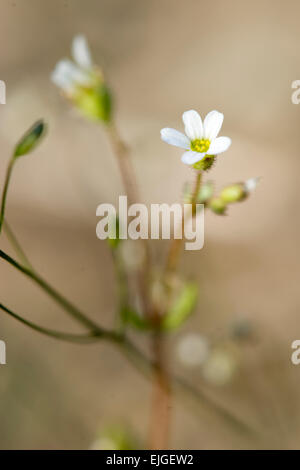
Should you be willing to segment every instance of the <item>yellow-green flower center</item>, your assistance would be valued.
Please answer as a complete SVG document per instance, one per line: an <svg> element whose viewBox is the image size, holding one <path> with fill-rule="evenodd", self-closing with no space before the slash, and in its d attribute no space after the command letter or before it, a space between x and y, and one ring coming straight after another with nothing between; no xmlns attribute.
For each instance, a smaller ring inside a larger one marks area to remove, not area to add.
<svg viewBox="0 0 300 470"><path fill-rule="evenodd" d="M203 153L207 152L210 146L210 141L211 140L202 138L203 139L196 139L191 142L191 150L196 152Z"/></svg>

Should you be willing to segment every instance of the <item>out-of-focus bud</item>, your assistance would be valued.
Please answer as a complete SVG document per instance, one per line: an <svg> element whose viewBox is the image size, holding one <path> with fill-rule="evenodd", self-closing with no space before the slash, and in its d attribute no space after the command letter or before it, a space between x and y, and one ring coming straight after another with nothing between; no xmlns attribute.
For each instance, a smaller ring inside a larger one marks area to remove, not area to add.
<svg viewBox="0 0 300 470"><path fill-rule="evenodd" d="M251 193L255 190L259 180L258 176L257 178L252 178L248 179L245 183L238 183L230 185L226 187L221 191L220 196L223 200L225 202L228 204L243 201Z"/></svg>
<svg viewBox="0 0 300 470"><path fill-rule="evenodd" d="M197 197L197 202L202 203L204 203L211 199L213 195L213 189L214 191L213 183L210 181L207 182L201 185L201 187Z"/></svg>
<svg viewBox="0 0 300 470"><path fill-rule="evenodd" d="M193 333L189 333L181 338L177 346L177 355L179 360L184 366L189 367L197 367L203 365L207 358L209 353L209 347L208 340L203 336L199 334Z"/></svg>
<svg viewBox="0 0 300 470"><path fill-rule="evenodd" d="M186 282L182 287L170 308L166 314L162 319L161 324L161 328L168 331L174 330L180 327L189 317L193 312L195 308L197 302L198 296L198 288L196 283L192 282Z"/></svg>
<svg viewBox="0 0 300 470"><path fill-rule="evenodd" d="M214 197L209 201L208 205L211 210L215 213L219 215L224 215L226 211L227 206L225 201L220 197Z"/></svg>
<svg viewBox="0 0 300 470"><path fill-rule="evenodd" d="M204 364L202 369L202 373L205 380L215 385L224 385L230 381L238 369L239 361L238 349L231 344L217 347L213 350Z"/></svg>
<svg viewBox="0 0 300 470"><path fill-rule="evenodd" d="M242 183L237 183L226 187L222 190L220 194L220 198L227 204L241 201L245 198L247 194L245 190L245 185Z"/></svg>
<svg viewBox="0 0 300 470"><path fill-rule="evenodd" d="M27 154L34 150L34 149L38 144L45 133L46 126L43 120L39 120L26 132L17 144L15 148L14 155L14 159Z"/></svg>

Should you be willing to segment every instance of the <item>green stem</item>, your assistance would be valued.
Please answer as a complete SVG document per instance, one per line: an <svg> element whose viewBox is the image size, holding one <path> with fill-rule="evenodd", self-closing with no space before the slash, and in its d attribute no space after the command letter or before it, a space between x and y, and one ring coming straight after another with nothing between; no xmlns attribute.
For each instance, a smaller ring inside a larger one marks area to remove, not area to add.
<svg viewBox="0 0 300 470"><path fill-rule="evenodd" d="M3 224L5 211L7 195L12 172L15 161L15 157L12 157L9 162L7 169L4 187L2 195L1 209L0 214L0 234L1 232L2 226Z"/></svg>
<svg viewBox="0 0 300 470"><path fill-rule="evenodd" d="M35 271L27 256L21 246L19 242L12 229L8 223L6 219L4 219L3 224L3 229L8 239L15 251L17 255L20 259L24 266L31 270L31 271Z"/></svg>
<svg viewBox="0 0 300 470"><path fill-rule="evenodd" d="M26 267L19 264L18 262L1 250L0 251L0 257L31 279L37 284L49 295L69 313L75 319L89 328L100 333L103 332L102 328L97 325L94 321L90 319L84 314L76 307L59 293L52 287L41 277L36 273L30 269Z"/></svg>
<svg viewBox="0 0 300 470"><path fill-rule="evenodd" d="M93 341L97 341L100 339L105 339L116 340L117 336L112 332L108 331L104 331L102 333L96 332L92 332L88 334L72 334L61 332L54 330L45 328L38 325L22 317L11 310L2 304L0 304L0 309L9 315L30 328L38 332L51 337L61 340L79 343L89 343Z"/></svg>

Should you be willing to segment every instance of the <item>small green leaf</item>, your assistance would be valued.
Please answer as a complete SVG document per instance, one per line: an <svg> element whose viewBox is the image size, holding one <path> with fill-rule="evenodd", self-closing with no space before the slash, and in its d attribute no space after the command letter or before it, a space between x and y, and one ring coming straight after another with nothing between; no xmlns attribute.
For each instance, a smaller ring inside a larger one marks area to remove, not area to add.
<svg viewBox="0 0 300 470"><path fill-rule="evenodd" d="M172 330L176 329L181 326L184 322L192 313L196 305L198 296L198 288L196 284L192 282L189 282L184 285L182 289L170 310L165 316L162 321L161 325L162 329L168 330Z"/></svg>
<svg viewBox="0 0 300 470"><path fill-rule="evenodd" d="M124 307L121 312L121 316L125 324L128 324L136 329L141 330L145 330L149 329L150 326L148 321L131 308L129 307Z"/></svg>
<svg viewBox="0 0 300 470"><path fill-rule="evenodd" d="M39 120L25 133L16 146L14 154L14 158L17 158L21 156L25 155L34 150L34 149L40 141L46 130L46 126L43 120Z"/></svg>

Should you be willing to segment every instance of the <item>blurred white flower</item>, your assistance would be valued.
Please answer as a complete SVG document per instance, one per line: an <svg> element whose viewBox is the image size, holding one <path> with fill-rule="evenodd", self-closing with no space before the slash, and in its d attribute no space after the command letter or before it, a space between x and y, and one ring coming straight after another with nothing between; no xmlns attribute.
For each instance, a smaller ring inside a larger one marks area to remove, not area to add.
<svg viewBox="0 0 300 470"><path fill-rule="evenodd" d="M72 54L74 61L68 59L64 59L58 62L51 76L52 81L67 94L71 95L76 92L76 87L81 86L86 87L93 86L95 80L94 73L94 69L89 48L86 39L83 35L78 35L73 39L72 46Z"/></svg>
<svg viewBox="0 0 300 470"><path fill-rule="evenodd" d="M247 180L246 181L244 185L245 191L248 193L250 193L254 191L255 190L260 179L259 177L255 177Z"/></svg>
<svg viewBox="0 0 300 470"><path fill-rule="evenodd" d="M231 139L227 137L217 137L221 128L223 122L224 116L223 114L215 110L208 113L203 122L199 114L194 110L190 110L183 113L182 119L185 126L185 134L170 128L165 128L161 130L161 136L162 140L169 144L182 148L186 150L181 159L183 163L193 165L203 159L206 155L210 156L214 156L224 152L228 149L231 144Z"/></svg>
<svg viewBox="0 0 300 470"><path fill-rule="evenodd" d="M178 358L183 365L189 367L196 367L202 365L205 361L209 353L209 346L208 342L206 338L199 334L191 333L184 336L179 342L177 348L177 354Z"/></svg>
<svg viewBox="0 0 300 470"><path fill-rule="evenodd" d="M207 360L203 366L202 370L202 374L205 380L215 385L223 385L227 383L231 380L237 369L238 365L238 358L236 353L237 352L229 349L223 349L219 348L212 351Z"/></svg>
<svg viewBox="0 0 300 470"><path fill-rule="evenodd" d="M51 77L52 81L60 88L68 99L87 117L92 120L109 122L111 118L112 104L111 94L105 82L101 71L92 61L90 52L86 38L82 35L78 35L73 39L72 46L72 52L73 60L67 59L63 59L57 63Z"/></svg>

